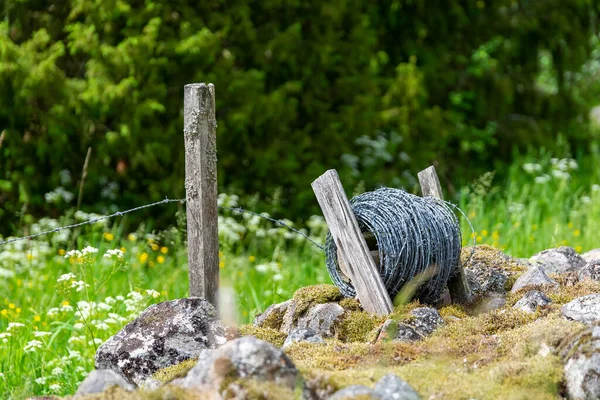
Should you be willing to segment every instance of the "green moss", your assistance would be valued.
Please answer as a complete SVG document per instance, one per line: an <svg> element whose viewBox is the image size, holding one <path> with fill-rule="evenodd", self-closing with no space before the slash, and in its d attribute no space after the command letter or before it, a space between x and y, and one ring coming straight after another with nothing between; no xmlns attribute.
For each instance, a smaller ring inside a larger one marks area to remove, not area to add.
<svg viewBox="0 0 600 400"><path fill-rule="evenodd" d="M240 387L248 395L244 398L260 400L301 399L302 399L302 391L300 385L295 390L291 390L290 388L279 385L271 381L261 381L254 379L247 379L239 378L228 384ZM223 389L224 398L238 398L235 393L238 393L239 389L233 391L229 385L228 388Z"/></svg>
<svg viewBox="0 0 600 400"><path fill-rule="evenodd" d="M77 396L76 400L210 400L214 399L215 393L199 392L192 389L185 389L180 387L172 386L162 387L156 390L150 391L138 390L134 392L130 392L115 386L101 393L90 394L83 396ZM75 400L75 397L69 398Z"/></svg>
<svg viewBox="0 0 600 400"><path fill-rule="evenodd" d="M248 335L253 336L270 343L278 347L282 346L287 336L286 334L274 329L269 328L257 327L250 324L238 326L239 332L243 337Z"/></svg>
<svg viewBox="0 0 600 400"><path fill-rule="evenodd" d="M283 322L283 318L286 312L272 311L264 320L261 325L261 327L268 328L276 330L279 330L281 327Z"/></svg>
<svg viewBox="0 0 600 400"><path fill-rule="evenodd" d="M443 307L438 310L445 322L452 322L457 319L461 319L467 317L467 314L464 307L460 305L456 304L452 304Z"/></svg>
<svg viewBox="0 0 600 400"><path fill-rule="evenodd" d="M166 367L159 370L155 372L151 377L163 383L171 382L174 379L186 376L189 370L195 366L198 360L193 358L184 361L177 364Z"/></svg>
<svg viewBox="0 0 600 400"><path fill-rule="evenodd" d="M362 311L362 308L359 302L359 301L354 298L343 298L339 303L339 305L347 311Z"/></svg>
<svg viewBox="0 0 600 400"><path fill-rule="evenodd" d="M501 251L489 245L478 245L474 247L464 247L461 251L461 263L467 268L471 265L482 264L489 268L499 268L508 273L509 277L513 274L520 273L528 269L515 259L507 255Z"/></svg>
<svg viewBox="0 0 600 400"><path fill-rule="evenodd" d="M351 311L345 313L340 321L335 326L336 337L343 342L365 342L369 340L371 332L380 326L384 322L385 317L373 315L363 311Z"/></svg>
<svg viewBox="0 0 600 400"><path fill-rule="evenodd" d="M294 294L293 297L296 303L294 321L308 310L312 306L316 304L320 304L332 302L338 302L344 298L337 287L333 285L321 284L309 286L298 289Z"/></svg>

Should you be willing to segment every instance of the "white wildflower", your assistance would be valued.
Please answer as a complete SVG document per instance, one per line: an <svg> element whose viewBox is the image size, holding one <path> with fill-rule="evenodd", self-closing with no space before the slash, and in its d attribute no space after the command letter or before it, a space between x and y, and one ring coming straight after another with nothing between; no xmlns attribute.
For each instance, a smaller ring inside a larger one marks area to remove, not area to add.
<svg viewBox="0 0 600 400"><path fill-rule="evenodd" d="M75 368L75 372L80 375L87 374L87 370L82 366L78 366Z"/></svg>
<svg viewBox="0 0 600 400"><path fill-rule="evenodd" d="M72 273L68 273L60 276L57 280L57 282L69 281L72 280L76 279L76 276Z"/></svg>
<svg viewBox="0 0 600 400"><path fill-rule="evenodd" d="M61 384L55 383L49 386L49 390L55 393L59 393L62 388Z"/></svg>
<svg viewBox="0 0 600 400"><path fill-rule="evenodd" d="M6 342L8 337L12 337L12 334L8 332L4 332L0 333L0 339L3 339L4 342Z"/></svg>
<svg viewBox="0 0 600 400"><path fill-rule="evenodd" d="M257 264L255 268L257 272L262 273L264 273L268 271L268 265L264 264Z"/></svg>
<svg viewBox="0 0 600 400"><path fill-rule="evenodd" d="M549 182L551 178L549 175L545 174L538 176L535 179L535 183L542 184Z"/></svg>
<svg viewBox="0 0 600 400"><path fill-rule="evenodd" d="M117 301L123 301L124 299L125 298L121 295L118 295L115 297Z"/></svg>
<svg viewBox="0 0 600 400"><path fill-rule="evenodd" d="M72 282L70 287L73 288L75 288L76 292L79 292L90 286L91 285L87 284L83 281L75 281L73 282Z"/></svg>
<svg viewBox="0 0 600 400"><path fill-rule="evenodd" d="M94 320L90 323L94 326L99 330L109 330L109 327L104 321Z"/></svg>
<svg viewBox="0 0 600 400"><path fill-rule="evenodd" d="M146 294L151 297L153 298L157 298L160 297L160 293L157 291L152 289L148 289L147 291L146 289Z"/></svg>
<svg viewBox="0 0 600 400"><path fill-rule="evenodd" d="M34 337L38 338L39 337L49 336L53 334L51 332L43 331L36 331L34 332L33 333Z"/></svg>
<svg viewBox="0 0 600 400"><path fill-rule="evenodd" d="M55 317L56 316L60 313L60 310L58 308L54 307L47 311L46 315L51 318Z"/></svg>
<svg viewBox="0 0 600 400"><path fill-rule="evenodd" d="M582 204L590 204L592 201L591 197L587 196L582 196L581 199Z"/></svg>
<svg viewBox="0 0 600 400"><path fill-rule="evenodd" d="M528 173L532 174L534 173L541 172L542 170L542 166L538 164L534 163L527 163L522 166L524 170Z"/></svg>
<svg viewBox="0 0 600 400"><path fill-rule="evenodd" d="M86 326L82 323L78 322L73 325L73 328L76 330L83 330L85 327Z"/></svg>
<svg viewBox="0 0 600 400"><path fill-rule="evenodd" d="M122 251L119 249L110 249L112 250L107 250L103 257L107 258L111 258L114 257L120 259L122 259L124 255L123 251Z"/></svg>
<svg viewBox="0 0 600 400"><path fill-rule="evenodd" d="M42 347L43 343L37 340L30 340L25 346L23 350L27 353L30 352L35 352L36 350L37 349Z"/></svg>
<svg viewBox="0 0 600 400"><path fill-rule="evenodd" d="M279 281L283 280L283 275L278 273L278 274L273 275L273 280L275 281Z"/></svg>
<svg viewBox="0 0 600 400"><path fill-rule="evenodd" d="M84 343L84 342L86 338L85 336L72 336L68 339L68 343L70 344L77 343Z"/></svg>
<svg viewBox="0 0 600 400"><path fill-rule="evenodd" d="M92 342L92 340L88 341L88 345L90 345L90 346L95 344L96 345L100 345L104 342L102 340L98 338L94 338Z"/></svg>
<svg viewBox="0 0 600 400"><path fill-rule="evenodd" d="M555 178L563 180L566 180L570 178L570 174L569 173L559 169L557 169L552 171L552 174Z"/></svg>
<svg viewBox="0 0 600 400"><path fill-rule="evenodd" d="M48 377L39 377L34 380L34 382L40 385L45 385L47 378Z"/></svg>
<svg viewBox="0 0 600 400"><path fill-rule="evenodd" d="M71 250L67 252L64 257L68 259L73 258L78 258L82 257L82 253L78 250Z"/></svg>
<svg viewBox="0 0 600 400"><path fill-rule="evenodd" d="M84 248L81 253L82 253L82 255L94 254L98 252L98 249L95 248L91 246L88 246Z"/></svg>
<svg viewBox="0 0 600 400"><path fill-rule="evenodd" d="M100 310L105 311L111 310L112 308L112 306L104 302L101 302L97 304L97 308Z"/></svg>
<svg viewBox="0 0 600 400"><path fill-rule="evenodd" d="M600 185L596 184L593 184L591 187L592 192L600 192Z"/></svg>
<svg viewBox="0 0 600 400"><path fill-rule="evenodd" d="M110 297L106 297L104 301L107 304L111 306L115 304L117 302L113 297L109 296Z"/></svg>
<svg viewBox="0 0 600 400"><path fill-rule="evenodd" d="M68 359L73 360L73 359L78 360L82 359L82 356L80 352L78 351L72 350L68 350L69 356L68 354Z"/></svg>
<svg viewBox="0 0 600 400"><path fill-rule="evenodd" d="M60 375L64 373L64 370L58 366L51 371L51 375L55 376Z"/></svg>
<svg viewBox="0 0 600 400"><path fill-rule="evenodd" d="M577 162L573 159L568 159L568 165L569 169L574 170L578 168L578 166Z"/></svg>
<svg viewBox="0 0 600 400"><path fill-rule="evenodd" d="M10 322L8 325L8 327L6 329L7 332L9 332L15 328L24 327L25 325L21 323L15 322Z"/></svg>

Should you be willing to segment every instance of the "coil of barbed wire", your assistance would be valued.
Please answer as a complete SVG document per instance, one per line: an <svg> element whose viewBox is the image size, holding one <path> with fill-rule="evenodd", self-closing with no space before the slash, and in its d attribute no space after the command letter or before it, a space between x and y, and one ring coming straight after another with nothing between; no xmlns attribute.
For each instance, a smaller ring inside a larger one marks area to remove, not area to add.
<svg viewBox="0 0 600 400"><path fill-rule="evenodd" d="M425 303L434 303L440 298L448 280L457 270L460 257L462 239L458 220L452 209L442 200L431 197L419 197L398 189L382 188L372 192L367 192L353 198L350 202L360 228L363 234L375 236L370 242L370 249L378 254L379 261L377 266L384 285L392 300L408 282L428 277L415 291L415 296ZM329 232L325 245L327 269L334 283L346 297L353 297L356 293L349 278L343 271L344 267L338 260L338 252L333 239Z"/></svg>

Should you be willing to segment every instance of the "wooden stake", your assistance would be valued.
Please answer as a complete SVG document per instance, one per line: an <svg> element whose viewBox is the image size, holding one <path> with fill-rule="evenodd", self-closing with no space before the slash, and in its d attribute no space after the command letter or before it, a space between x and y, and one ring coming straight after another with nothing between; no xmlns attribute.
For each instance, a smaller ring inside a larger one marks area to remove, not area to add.
<svg viewBox="0 0 600 400"><path fill-rule="evenodd" d="M454 275L449 280L447 284L450 295L453 302L464 304L469 302L471 298L471 292L465 272L459 260L458 269ZM421 187L423 196L429 196L443 199L443 197L440 183L434 166L431 166L418 173L418 177Z"/></svg>
<svg viewBox="0 0 600 400"><path fill-rule="evenodd" d="M217 294L219 286L219 262L217 190L217 167L215 101L215 93L213 84L196 83L185 85L184 90L184 128L185 150L185 176L188 246L189 284L189 295L193 297L203 297L217 308L218 304Z"/></svg>
<svg viewBox="0 0 600 400"><path fill-rule="evenodd" d="M336 171L328 170L311 184L326 220L344 266L344 271L348 273L363 308L368 312L381 315L387 315L391 313L393 305L380 276L364 237L359 228L357 221Z"/></svg>

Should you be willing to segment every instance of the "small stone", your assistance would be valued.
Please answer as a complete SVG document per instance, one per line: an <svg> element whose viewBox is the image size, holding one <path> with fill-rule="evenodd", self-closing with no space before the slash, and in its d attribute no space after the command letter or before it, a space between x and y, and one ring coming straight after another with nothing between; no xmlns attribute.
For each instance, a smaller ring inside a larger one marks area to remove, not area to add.
<svg viewBox="0 0 600 400"><path fill-rule="evenodd" d="M547 297L544 293L536 290L530 290L518 301L517 301L513 307L524 311L530 313L535 313L538 307L543 307L550 303L551 299Z"/></svg>
<svg viewBox="0 0 600 400"><path fill-rule="evenodd" d="M478 315L486 313L504 307L506 303L506 297L502 294L493 292L481 298L476 304L473 311L473 315Z"/></svg>
<svg viewBox="0 0 600 400"><path fill-rule="evenodd" d="M545 250L531 257L530 262L543 266L547 273L560 274L570 271L576 271L582 268L585 264L585 260L571 247L566 246L562 246L558 248Z"/></svg>
<svg viewBox="0 0 600 400"><path fill-rule="evenodd" d="M407 383L395 375L393 374L388 374L381 378L376 385L374 391L375 395L379 396L379 399L384 400L420 400L419 394Z"/></svg>
<svg viewBox="0 0 600 400"><path fill-rule="evenodd" d="M294 299L289 299L287 301L269 306L263 313L258 315L255 319L253 324L256 326L270 328L278 330L280 329L283 321L283 317Z"/></svg>
<svg viewBox="0 0 600 400"><path fill-rule="evenodd" d="M392 341L395 342L413 342L422 340L425 336L412 326L404 323L397 323L395 328L396 332L394 337Z"/></svg>
<svg viewBox="0 0 600 400"><path fill-rule="evenodd" d="M536 265L531 267L515 281L511 290L512 294L528 286L533 285L541 285L558 286L558 283L549 277L543 267Z"/></svg>
<svg viewBox="0 0 600 400"><path fill-rule="evenodd" d="M595 259L590 261L579 271L578 276L579 280L589 279L597 281L600 281L600 259Z"/></svg>
<svg viewBox="0 0 600 400"><path fill-rule="evenodd" d="M101 345L96 354L95 363L97 369L111 369L125 378L129 382L139 386L158 370L191 358L197 358L205 348L216 348L227 342L226 332L217 317L215 308L203 298L186 298L177 300L168 301L150 306L137 318L129 323L116 334Z"/></svg>
<svg viewBox="0 0 600 400"><path fill-rule="evenodd" d="M596 259L596 260L600 260L600 248L596 249L594 249L587 252L582 255L582 257L585 261L589 262Z"/></svg>
<svg viewBox="0 0 600 400"><path fill-rule="evenodd" d="M335 392L328 400L346 400L361 399L361 400L370 398L373 399L380 399L375 394L373 390L363 385L352 385Z"/></svg>
<svg viewBox="0 0 600 400"><path fill-rule="evenodd" d="M600 294L591 294L586 296L580 297L564 305L561 309L562 313L566 318L587 324L591 324L597 321L600 321Z"/></svg>
<svg viewBox="0 0 600 400"><path fill-rule="evenodd" d="M418 331L424 335L429 335L435 331L439 326L443 325L443 319L439 313L435 308L423 307L413 309L410 313L415 317L410 323L410 325L414 326Z"/></svg>
<svg viewBox="0 0 600 400"><path fill-rule="evenodd" d="M317 344L325 344L325 342L321 336L316 333L313 329L309 328L305 329L299 329L294 331L289 334L284 343L282 348L285 349L294 343L301 342L307 342Z"/></svg>
<svg viewBox="0 0 600 400"><path fill-rule="evenodd" d="M311 329L323 337L332 337L334 334L334 323L340 318L344 312L344 310L338 303L327 303L323 304L317 304L311 307L306 314L298 319L297 324L297 329Z"/></svg>
<svg viewBox="0 0 600 400"><path fill-rule="evenodd" d="M124 379L122 376L109 369L92 370L79 386L74 396L82 396L90 394L99 393L103 392L111 387L116 386L128 391L134 391L135 387Z"/></svg>
<svg viewBox="0 0 600 400"><path fill-rule="evenodd" d="M171 382L172 385L188 388L200 388L208 386L218 390L225 379L236 378L249 378L261 381L270 381L294 391L300 376L298 371L290 359L278 348L267 342L258 339L252 336L245 336L231 341L220 348L201 359L197 363L184 378L176 379Z"/></svg>
<svg viewBox="0 0 600 400"><path fill-rule="evenodd" d="M595 400L600 398L600 326L595 326L579 334L574 341L567 346L563 354L567 356L564 369L565 373L566 390L569 398L581 400Z"/></svg>

